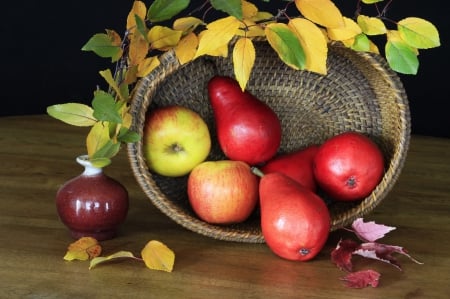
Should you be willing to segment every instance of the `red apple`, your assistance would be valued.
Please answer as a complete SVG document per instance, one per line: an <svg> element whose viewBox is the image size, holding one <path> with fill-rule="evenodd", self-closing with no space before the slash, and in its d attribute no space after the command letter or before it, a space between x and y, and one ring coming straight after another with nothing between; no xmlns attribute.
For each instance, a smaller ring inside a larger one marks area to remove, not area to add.
<svg viewBox="0 0 450 299"><path fill-rule="evenodd" d="M206 161L196 166L189 175L187 189L188 197L192 208L199 218L206 222L214 224L227 224L243 222L248 218L255 208L258 201L258 190L259 182L257 177L253 175L248 164L242 161L224 160L218 161Z"/></svg>
<svg viewBox="0 0 450 299"><path fill-rule="evenodd" d="M266 164L260 168L262 172L266 174L276 172L282 173L293 179L305 187L314 192L316 191L317 187L314 176L313 169L313 162L315 155L319 149L319 145L312 145L302 149L275 157Z"/></svg>

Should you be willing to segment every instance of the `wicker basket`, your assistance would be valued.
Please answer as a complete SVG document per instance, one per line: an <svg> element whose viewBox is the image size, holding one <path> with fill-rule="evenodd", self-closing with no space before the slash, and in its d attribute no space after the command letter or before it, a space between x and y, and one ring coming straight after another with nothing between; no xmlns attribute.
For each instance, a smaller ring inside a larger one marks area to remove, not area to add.
<svg viewBox="0 0 450 299"><path fill-rule="evenodd" d="M280 153L287 152L313 144L319 144L329 137L348 130L359 131L371 137L381 147L386 161L384 177L374 191L366 198L361 201L351 203L327 201L332 217L332 230L350 224L353 220L366 214L376 207L386 196L396 182L403 166L410 138L410 118L408 102L403 86L397 75L389 69L384 59L376 55L357 52L338 45L331 46L328 55L328 73L325 77L306 71L296 71L284 65L266 41L255 42L257 58L247 89L270 106L281 119L283 132ZM208 159L213 160L225 158L216 140L214 119L207 94L207 81L216 74L233 76L231 58L220 58L202 57L181 67L172 51L161 56L161 65L146 77L141 79L135 88L131 104L131 112L133 116L133 129L142 134L146 114L149 109L176 103L190 108L199 113L208 124L214 144ZM149 172L142 152L142 142L127 145L132 170L139 184L152 203L170 218L182 226L197 233L221 240L256 243L264 242L260 227L258 210L244 223L226 226L208 224L196 217L189 205L186 190L187 176L179 178L168 178Z"/></svg>

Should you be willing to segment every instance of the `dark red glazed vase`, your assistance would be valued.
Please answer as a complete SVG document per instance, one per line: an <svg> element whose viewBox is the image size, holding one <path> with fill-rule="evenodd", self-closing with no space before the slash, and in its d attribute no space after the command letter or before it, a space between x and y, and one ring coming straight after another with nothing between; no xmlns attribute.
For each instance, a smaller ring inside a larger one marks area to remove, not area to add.
<svg viewBox="0 0 450 299"><path fill-rule="evenodd" d="M104 174L102 168L97 168L92 165L86 155L77 157L76 162L85 167L84 172L78 176L68 181L57 191L56 200L57 212L62 222L68 227L73 238L78 239L82 237L89 236L101 240L111 239L115 237L119 226L123 223L127 215L129 203L127 191L122 184Z"/></svg>

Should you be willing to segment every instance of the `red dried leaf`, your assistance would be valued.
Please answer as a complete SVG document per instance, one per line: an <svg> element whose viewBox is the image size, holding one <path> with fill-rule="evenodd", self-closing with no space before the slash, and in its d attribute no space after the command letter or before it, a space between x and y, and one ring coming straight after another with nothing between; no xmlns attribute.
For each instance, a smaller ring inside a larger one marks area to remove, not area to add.
<svg viewBox="0 0 450 299"><path fill-rule="evenodd" d="M352 227L354 232L362 241L367 242L373 242L385 236L389 232L397 228L379 224L377 224L373 221L368 222L364 222L362 218L358 218L352 223Z"/></svg>
<svg viewBox="0 0 450 299"><path fill-rule="evenodd" d="M368 286L377 287L379 282L380 275L381 274L373 270L363 270L356 272L350 273L341 279L342 280L343 280L346 286L352 288L363 288Z"/></svg>
<svg viewBox="0 0 450 299"><path fill-rule="evenodd" d="M336 247L331 253L331 258L332 262L336 264L339 269L351 272L352 270L352 265L351 260L353 252L359 248L359 244L352 240L349 239L345 240L340 240Z"/></svg>
<svg viewBox="0 0 450 299"><path fill-rule="evenodd" d="M364 243L359 246L353 253L367 258L379 260L392 265L401 270L402 269L396 258L391 254L398 253L408 257L410 259L416 263L421 264L422 263L411 257L403 247L383 244L372 242Z"/></svg>

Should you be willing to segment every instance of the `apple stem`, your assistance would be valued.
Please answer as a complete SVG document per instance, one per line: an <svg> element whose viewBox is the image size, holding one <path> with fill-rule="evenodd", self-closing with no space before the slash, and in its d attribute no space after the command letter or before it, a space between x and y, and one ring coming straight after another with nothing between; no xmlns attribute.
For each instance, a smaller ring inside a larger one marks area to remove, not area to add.
<svg viewBox="0 0 450 299"><path fill-rule="evenodd" d="M264 173L258 168L253 166L252 168L251 166L251 172L259 177L261 177L261 179L264 175Z"/></svg>

